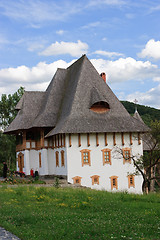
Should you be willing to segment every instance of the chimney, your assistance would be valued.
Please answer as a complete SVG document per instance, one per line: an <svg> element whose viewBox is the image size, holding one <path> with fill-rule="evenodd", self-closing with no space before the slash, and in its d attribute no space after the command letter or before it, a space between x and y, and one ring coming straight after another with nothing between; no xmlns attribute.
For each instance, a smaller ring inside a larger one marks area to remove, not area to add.
<svg viewBox="0 0 160 240"><path fill-rule="evenodd" d="M100 75L106 83L106 74L104 72L100 74Z"/></svg>

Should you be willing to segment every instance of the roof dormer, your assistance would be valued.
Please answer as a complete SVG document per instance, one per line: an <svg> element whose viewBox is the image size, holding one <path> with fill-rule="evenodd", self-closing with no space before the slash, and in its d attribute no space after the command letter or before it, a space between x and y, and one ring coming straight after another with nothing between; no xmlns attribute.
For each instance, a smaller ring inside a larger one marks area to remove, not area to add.
<svg viewBox="0 0 160 240"><path fill-rule="evenodd" d="M92 112L100 113L104 113L110 110L109 104L108 103L103 101L101 101L94 103L90 108L90 110L94 111Z"/></svg>

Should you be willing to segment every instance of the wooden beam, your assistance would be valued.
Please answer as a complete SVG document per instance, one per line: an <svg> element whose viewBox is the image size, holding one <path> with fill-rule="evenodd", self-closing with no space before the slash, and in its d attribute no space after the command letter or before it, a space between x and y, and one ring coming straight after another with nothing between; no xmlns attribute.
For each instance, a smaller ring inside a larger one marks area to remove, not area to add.
<svg viewBox="0 0 160 240"><path fill-rule="evenodd" d="M124 147L124 133L122 132L121 134L122 144Z"/></svg>
<svg viewBox="0 0 160 240"><path fill-rule="evenodd" d="M23 150L26 149L26 131L23 131L23 144L22 142L23 146Z"/></svg>
<svg viewBox="0 0 160 240"><path fill-rule="evenodd" d="M59 133L58 135L58 148L59 146Z"/></svg>
<svg viewBox="0 0 160 240"><path fill-rule="evenodd" d="M65 147L65 134L63 134L63 147Z"/></svg>
<svg viewBox="0 0 160 240"><path fill-rule="evenodd" d="M132 133L130 133L130 145L133 145L132 137Z"/></svg>
<svg viewBox="0 0 160 240"><path fill-rule="evenodd" d="M61 142L61 147L63 147L62 136L62 134L60 134Z"/></svg>
<svg viewBox="0 0 160 240"><path fill-rule="evenodd" d="M69 134L69 147L71 147L72 146L71 141L71 134Z"/></svg>
<svg viewBox="0 0 160 240"><path fill-rule="evenodd" d="M87 134L87 142L88 148L90 145L90 136L88 132Z"/></svg>
<svg viewBox="0 0 160 240"><path fill-rule="evenodd" d="M117 134L113 133L113 144L115 147L116 143L116 135Z"/></svg>
<svg viewBox="0 0 160 240"><path fill-rule="evenodd" d="M141 142L141 137L139 132L138 134L138 143L140 146Z"/></svg>
<svg viewBox="0 0 160 240"><path fill-rule="evenodd" d="M104 134L105 146L109 145L108 144L107 139L107 133Z"/></svg>
<svg viewBox="0 0 160 240"><path fill-rule="evenodd" d="M81 147L81 135L82 134L78 133L78 146Z"/></svg>
<svg viewBox="0 0 160 240"><path fill-rule="evenodd" d="M99 146L99 142L98 133L96 133L96 146Z"/></svg>

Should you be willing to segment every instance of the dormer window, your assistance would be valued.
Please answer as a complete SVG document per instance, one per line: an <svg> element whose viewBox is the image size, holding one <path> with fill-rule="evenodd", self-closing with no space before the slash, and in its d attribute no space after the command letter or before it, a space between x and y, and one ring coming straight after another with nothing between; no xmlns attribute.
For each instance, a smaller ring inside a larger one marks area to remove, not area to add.
<svg viewBox="0 0 160 240"><path fill-rule="evenodd" d="M103 101L99 101L101 102L97 102L92 105L90 109L91 110L94 112L99 113L104 113L108 111L109 111L110 108L108 103Z"/></svg>

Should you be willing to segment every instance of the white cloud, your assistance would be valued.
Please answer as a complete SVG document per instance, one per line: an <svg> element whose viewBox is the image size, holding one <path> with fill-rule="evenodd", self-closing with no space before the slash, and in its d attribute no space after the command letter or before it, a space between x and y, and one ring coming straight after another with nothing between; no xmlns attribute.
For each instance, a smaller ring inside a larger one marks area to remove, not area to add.
<svg viewBox="0 0 160 240"><path fill-rule="evenodd" d="M7 94L15 92L21 86L25 87L26 90L34 90L39 91L37 90L45 91L48 84L52 78L58 67L59 68L66 68L73 62L67 63L63 60L59 60L49 64L44 63L46 62L42 62L38 63L35 67L30 68L26 66L20 66L16 68L9 68L1 69L0 72L0 95L5 93Z"/></svg>
<svg viewBox="0 0 160 240"><path fill-rule="evenodd" d="M152 58L156 60L160 59L160 41L155 41L154 39L150 39L152 40L149 40L145 46L145 48L139 53L138 54L139 57L144 58Z"/></svg>
<svg viewBox="0 0 160 240"><path fill-rule="evenodd" d="M126 16L126 18L131 19L135 18L135 14L131 13L128 13L124 16Z"/></svg>
<svg viewBox="0 0 160 240"><path fill-rule="evenodd" d="M98 50L94 52L96 54L105 56L110 57L123 56L124 56L124 54L115 52L111 52L99 50Z"/></svg>
<svg viewBox="0 0 160 240"><path fill-rule="evenodd" d="M156 5L158 6L152 7L151 6L150 11L151 13L155 11L159 11L160 9L160 5Z"/></svg>
<svg viewBox="0 0 160 240"><path fill-rule="evenodd" d="M82 54L86 54L88 49L88 45L87 44L82 42L79 40L78 39L77 43L71 42L63 42L63 41L59 43L60 42L56 42L52 44L47 48L43 51L38 54L42 55L47 56L59 55L68 54L74 57L78 57L82 55Z"/></svg>
<svg viewBox="0 0 160 240"><path fill-rule="evenodd" d="M38 28L41 26L36 23L43 23L46 21L64 21L67 17L76 13L80 11L83 7L83 5L74 1L75 2L67 1L60 1L62 2L50 1L51 2L40 0L27 0L27 2L24 0L18 0L14 1L12 0L9 0L5 1L0 1L0 9L2 14L10 18L17 20L21 20L25 21L30 24L30 26L34 28Z"/></svg>
<svg viewBox="0 0 160 240"><path fill-rule="evenodd" d="M44 48L44 44L43 44L39 42L33 42L28 44L29 46L28 47L28 51L32 52L38 50L43 49Z"/></svg>
<svg viewBox="0 0 160 240"><path fill-rule="evenodd" d="M0 48L4 46L4 45L9 43L9 42L4 36L0 34Z"/></svg>
<svg viewBox="0 0 160 240"><path fill-rule="evenodd" d="M98 21L97 22L93 22L89 23L86 25L82 26L82 29L85 29L97 27L97 26L102 25L102 22Z"/></svg>
<svg viewBox="0 0 160 240"><path fill-rule="evenodd" d="M107 5L116 6L120 6L126 4L126 2L122 0L90 0L89 5L92 6L96 6Z"/></svg>
<svg viewBox="0 0 160 240"><path fill-rule="evenodd" d="M157 65L153 64L152 64L148 61L145 62L141 61L137 61L134 59L130 57L126 58L121 58L115 61L112 61L100 59L93 59L91 60L93 64L99 72L99 73L104 72L106 72L106 75L109 82L122 82L132 80L137 80L141 81L145 79L158 77L160 74L160 70Z"/></svg>
<svg viewBox="0 0 160 240"><path fill-rule="evenodd" d="M157 82L160 82L160 76L156 77L155 78L154 76L153 81Z"/></svg>
<svg viewBox="0 0 160 240"><path fill-rule="evenodd" d="M160 85L159 85L154 88L153 88L146 92L137 92L130 94L126 97L126 100L133 102L134 99L137 99L139 104L151 106L156 108L160 109Z"/></svg>
<svg viewBox="0 0 160 240"><path fill-rule="evenodd" d="M55 32L57 33L55 34L62 35L63 35L65 31L63 30L59 30Z"/></svg>
<svg viewBox="0 0 160 240"><path fill-rule="evenodd" d="M26 90L31 91L45 91L47 87L53 76L58 68L66 68L72 64L75 60L68 63L62 60L61 60L48 64L44 62L40 62L35 66L31 68L25 66L21 66L14 68L8 68L0 69L0 95L4 93L8 94L13 93L21 86L25 87ZM102 59L91 59L91 61L99 73L106 72L107 77L107 81L111 83L115 82L119 83L131 80L144 80L149 78L159 82L160 71L157 66L152 64L148 60L147 62L137 61L132 58L121 58L115 61L111 61ZM136 98L140 102L138 103L156 107L160 107L160 85L156 88L154 88L149 91L145 93L140 93L131 94L125 97L125 93L123 90L123 99L127 98L127 100L132 101Z"/></svg>

